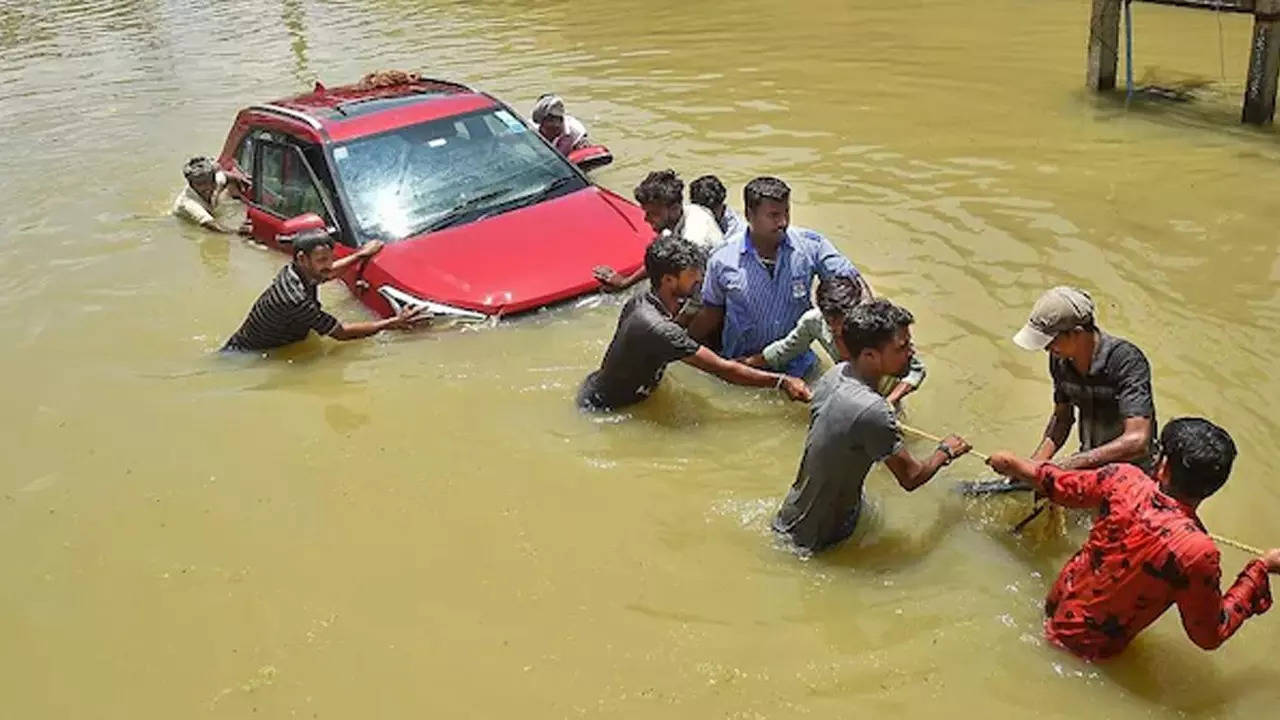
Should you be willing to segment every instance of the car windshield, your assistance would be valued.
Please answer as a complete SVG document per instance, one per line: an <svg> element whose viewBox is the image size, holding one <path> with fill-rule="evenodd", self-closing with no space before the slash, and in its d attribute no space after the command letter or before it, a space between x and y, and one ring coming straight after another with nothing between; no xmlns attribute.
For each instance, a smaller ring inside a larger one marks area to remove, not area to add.
<svg viewBox="0 0 1280 720"><path fill-rule="evenodd" d="M421 233L472 221L579 189L586 185L561 156L541 142L522 120L503 108L427 122L333 146L332 157L347 197L353 221L363 238L394 242Z"/></svg>

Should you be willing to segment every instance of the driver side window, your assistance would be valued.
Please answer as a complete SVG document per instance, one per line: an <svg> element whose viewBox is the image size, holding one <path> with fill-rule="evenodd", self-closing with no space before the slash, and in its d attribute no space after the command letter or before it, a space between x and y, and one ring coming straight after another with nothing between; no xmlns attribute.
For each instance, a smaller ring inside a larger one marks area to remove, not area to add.
<svg viewBox="0 0 1280 720"><path fill-rule="evenodd" d="M259 201L264 209L286 219L310 212L318 214L328 222L333 223L300 149L292 146L260 141L258 145L259 161L255 186Z"/></svg>

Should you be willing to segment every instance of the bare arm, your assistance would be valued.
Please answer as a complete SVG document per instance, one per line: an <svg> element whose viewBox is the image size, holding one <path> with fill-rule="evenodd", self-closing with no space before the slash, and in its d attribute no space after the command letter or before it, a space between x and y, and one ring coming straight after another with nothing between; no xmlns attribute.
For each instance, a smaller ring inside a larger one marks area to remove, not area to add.
<svg viewBox="0 0 1280 720"><path fill-rule="evenodd" d="M1051 459L1056 453L1067 441L1074 423L1074 407L1068 403L1055 403L1054 410L1044 432L1043 439L1032 455L1032 460L1042 461Z"/></svg>
<svg viewBox="0 0 1280 720"><path fill-rule="evenodd" d="M373 321L354 323L342 323L329 334L332 338L341 341L353 340L371 336L388 329L406 329L421 320L430 320L430 315L423 307L412 309L405 309L396 316Z"/></svg>
<svg viewBox="0 0 1280 720"><path fill-rule="evenodd" d="M1150 441L1153 430L1151 419L1146 417L1131 417L1125 419L1122 434L1113 440L1094 449L1079 453L1066 459L1061 465L1064 469L1097 468L1111 463L1129 461L1140 457L1145 453Z"/></svg>
<svg viewBox="0 0 1280 720"><path fill-rule="evenodd" d="M915 390L916 386L900 379L885 397L886 401L892 405L896 405L901 399Z"/></svg>
<svg viewBox="0 0 1280 720"><path fill-rule="evenodd" d="M608 292L617 292L633 286L646 276L646 272L643 267L625 275L608 266L598 266L593 269L593 274L604 290Z"/></svg>
<svg viewBox="0 0 1280 720"><path fill-rule="evenodd" d="M339 274L347 268L354 264L366 259L372 257L382 250L384 244L380 241L374 240L364 245L357 251L334 261L332 266L335 274Z"/></svg>
<svg viewBox="0 0 1280 720"><path fill-rule="evenodd" d="M943 439L943 444L952 450L950 455L940 447L936 449L922 462L917 460L904 447L885 459L885 463L903 489L909 492L913 491L931 480L938 471L952 460L969 451L970 447L968 443L957 436L953 435Z"/></svg>
<svg viewBox="0 0 1280 720"><path fill-rule="evenodd" d="M683 361L703 371L714 375L733 384L757 387L776 387L783 390L791 400L808 401L812 396L806 384L800 379L781 374L762 371L732 360L722 358L705 346L700 346L697 352L687 357Z"/></svg>
<svg viewBox="0 0 1280 720"><path fill-rule="evenodd" d="M705 344L719 333L724 317L724 308L704 304L690 323L688 329L689 335L699 342Z"/></svg>

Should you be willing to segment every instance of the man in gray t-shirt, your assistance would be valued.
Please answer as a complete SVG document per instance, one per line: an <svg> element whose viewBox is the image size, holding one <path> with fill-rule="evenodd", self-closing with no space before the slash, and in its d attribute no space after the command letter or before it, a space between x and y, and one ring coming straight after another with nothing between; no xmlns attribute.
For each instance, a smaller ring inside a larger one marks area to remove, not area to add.
<svg viewBox="0 0 1280 720"><path fill-rule="evenodd" d="M631 299L623 308L616 331L599 369L585 379L577 395L578 406L591 410L613 410L642 401L658 386L669 363L681 361L735 384L780 389L793 401L808 401L811 397L810 389L802 380L779 373L764 372L735 361L722 358L692 339L684 328L675 321L675 314L682 303L697 292L702 280L705 258L703 250L684 238L672 235L659 237L646 250L644 265L652 286L648 293Z"/></svg>
<svg viewBox="0 0 1280 720"><path fill-rule="evenodd" d="M882 299L856 307L845 319L841 339L851 359L830 369L815 386L805 450L797 476L772 524L775 530L788 536L795 545L809 551L820 551L846 539L853 533L860 513L864 481L874 463L883 461L906 491L912 491L929 481L937 471L970 449L968 443L954 435L945 438L924 462L916 460L904 447L893 409L876 390L883 375L899 375L906 370L913 354L910 327L914 320L909 312Z"/></svg>

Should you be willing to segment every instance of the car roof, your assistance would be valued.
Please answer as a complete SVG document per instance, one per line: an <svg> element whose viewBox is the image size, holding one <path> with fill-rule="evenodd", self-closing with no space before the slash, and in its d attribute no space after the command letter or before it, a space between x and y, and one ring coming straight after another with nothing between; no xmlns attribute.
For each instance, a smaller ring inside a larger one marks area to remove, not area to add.
<svg viewBox="0 0 1280 720"><path fill-rule="evenodd" d="M328 140L344 140L472 111L497 106L498 102L491 97L463 84L442 80L415 77L405 82L372 86L363 83L327 88L318 82L311 92L255 106L251 110L276 111L307 123L313 130L321 130Z"/></svg>

